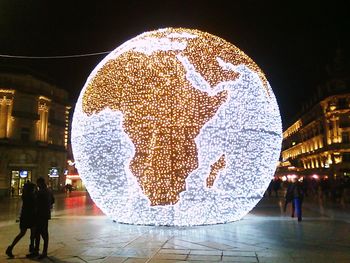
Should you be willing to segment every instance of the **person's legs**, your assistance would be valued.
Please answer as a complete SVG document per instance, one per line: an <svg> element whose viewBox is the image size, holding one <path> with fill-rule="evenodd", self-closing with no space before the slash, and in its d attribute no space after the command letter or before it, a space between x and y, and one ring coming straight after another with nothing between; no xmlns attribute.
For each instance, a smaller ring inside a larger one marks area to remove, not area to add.
<svg viewBox="0 0 350 263"><path fill-rule="evenodd" d="M299 221L303 220L301 218L301 203L299 198L295 198L294 201L295 199L295 207L298 219L298 221Z"/></svg>
<svg viewBox="0 0 350 263"><path fill-rule="evenodd" d="M37 228L33 227L29 230L31 231L30 236L30 242L29 249L29 253L33 253L34 251L35 244L33 243L35 243L36 229Z"/></svg>
<svg viewBox="0 0 350 263"><path fill-rule="evenodd" d="M11 245L7 247L5 254L6 252L6 255L12 258L15 256L12 253L12 251L14 247L19 241L26 233L27 228L21 228L20 231L20 233L16 236Z"/></svg>
<svg viewBox="0 0 350 263"><path fill-rule="evenodd" d="M302 221L302 202L299 198L299 209L298 213L299 211L298 216L298 221Z"/></svg>
<svg viewBox="0 0 350 263"><path fill-rule="evenodd" d="M40 243L40 238L42 230L42 226L38 224L37 227L35 236L35 240L34 253L38 253L37 254L39 253Z"/></svg>
<svg viewBox="0 0 350 263"><path fill-rule="evenodd" d="M43 222L41 234L42 237L44 242L43 249L41 256L40 255L39 259L43 259L41 258L47 257L48 245L49 240L48 227L48 220L45 220L47 221Z"/></svg>
<svg viewBox="0 0 350 263"><path fill-rule="evenodd" d="M20 232L15 238L10 246L12 249L19 241L26 233L27 229L23 228L20 230Z"/></svg>
<svg viewBox="0 0 350 263"><path fill-rule="evenodd" d="M26 255L27 258L31 258L35 257L39 255L40 239L41 231L41 227L40 223L37 223L36 228L35 226L35 231L33 233L33 238L34 246L33 251ZM32 236L31 237L32 239Z"/></svg>

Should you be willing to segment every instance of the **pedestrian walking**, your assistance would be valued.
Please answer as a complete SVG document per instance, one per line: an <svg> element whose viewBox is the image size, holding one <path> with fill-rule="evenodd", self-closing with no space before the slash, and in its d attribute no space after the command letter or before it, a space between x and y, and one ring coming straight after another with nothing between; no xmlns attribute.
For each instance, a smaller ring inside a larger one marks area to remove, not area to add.
<svg viewBox="0 0 350 263"><path fill-rule="evenodd" d="M26 233L27 229L30 229L31 233L30 236L30 240L29 251L31 254L34 250L34 241L36 232L36 228L35 223L37 209L36 208L36 203L35 184L28 181L24 184L23 188L22 197L22 206L20 214L20 232L15 238L10 246L6 250L6 255L11 258L15 257L12 252L15 246L21 239Z"/></svg>

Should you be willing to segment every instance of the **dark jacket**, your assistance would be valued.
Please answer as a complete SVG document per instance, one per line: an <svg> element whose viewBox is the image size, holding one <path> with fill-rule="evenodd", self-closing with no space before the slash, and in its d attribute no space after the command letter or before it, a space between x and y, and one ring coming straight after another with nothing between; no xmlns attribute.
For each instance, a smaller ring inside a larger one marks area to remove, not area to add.
<svg viewBox="0 0 350 263"><path fill-rule="evenodd" d="M26 193L22 195L22 205L20 217L20 228L30 228L34 226L35 222L37 209L36 208L36 196L34 192L30 192L32 193Z"/></svg>
<svg viewBox="0 0 350 263"><path fill-rule="evenodd" d="M304 195L304 191L302 186L300 182L295 182L297 183L293 183L293 198L297 198L301 200L302 202Z"/></svg>
<svg viewBox="0 0 350 263"><path fill-rule="evenodd" d="M304 195L304 193L303 188L300 182L294 182L296 183L291 183L288 185L286 194L285 198L287 202L289 202L293 200L295 198L299 198L302 202Z"/></svg>
<svg viewBox="0 0 350 263"><path fill-rule="evenodd" d="M42 188L44 189L39 189L37 193L37 214L38 220L42 221L43 220L47 220L51 219L51 212L52 204L54 203L54 199L52 193L46 188Z"/></svg>

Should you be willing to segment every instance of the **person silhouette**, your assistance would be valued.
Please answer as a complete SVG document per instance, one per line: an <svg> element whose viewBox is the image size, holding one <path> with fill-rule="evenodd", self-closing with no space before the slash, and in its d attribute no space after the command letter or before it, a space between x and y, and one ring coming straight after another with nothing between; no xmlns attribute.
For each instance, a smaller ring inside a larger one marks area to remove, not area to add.
<svg viewBox="0 0 350 263"><path fill-rule="evenodd" d="M12 251L15 246L21 239L26 233L27 229L31 229L30 242L29 251L32 252L34 248L34 242L36 230L35 222L36 218L36 203L35 184L28 181L24 184L23 188L22 197L22 205L20 217L20 233L16 236L11 245L7 247L6 252L5 252L8 257L13 258L14 256Z"/></svg>
<svg viewBox="0 0 350 263"><path fill-rule="evenodd" d="M37 208L36 227L35 244L33 252L26 256L30 258L34 257L39 256L38 259L42 259L47 257L48 245L49 241L48 224L48 220L51 219L51 212L52 204L54 203L54 199L52 194L47 187L46 183L44 178L40 177L37 180L38 191L37 192ZM44 242L42 253L43 254L39 255L40 237L42 237Z"/></svg>
<svg viewBox="0 0 350 263"><path fill-rule="evenodd" d="M294 217L295 207L293 200L293 183L291 182L289 182L287 188L285 196L284 208L284 212L286 212L287 208L287 205L290 203L292 203L292 212L291 216Z"/></svg>
<svg viewBox="0 0 350 263"><path fill-rule="evenodd" d="M294 208L298 218L299 223L301 220L302 222L302 206L304 195L304 193L302 185L300 181L296 180L292 183L293 198Z"/></svg>

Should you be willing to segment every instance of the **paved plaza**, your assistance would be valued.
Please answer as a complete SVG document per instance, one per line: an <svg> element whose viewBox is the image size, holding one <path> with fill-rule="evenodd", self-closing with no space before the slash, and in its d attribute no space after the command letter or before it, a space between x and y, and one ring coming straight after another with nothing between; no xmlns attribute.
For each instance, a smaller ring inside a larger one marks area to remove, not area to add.
<svg viewBox="0 0 350 263"><path fill-rule="evenodd" d="M282 209L283 198L269 197L262 200L255 209L240 221L226 224L191 227L170 227L138 226L115 223L103 215L84 192L74 192L69 196L62 194L56 196L56 202L49 228L50 236L49 257L40 262L96 262L114 263L123 262L127 263L162 262L262 262L270 263L279 262L283 263L296 262L329 262L346 263L350 262L350 206L343 203L336 204L309 197L305 200L303 221L298 223L295 218L291 218L289 212L284 213ZM28 252L29 238L29 232L17 245L13 251L15 259L8 259L5 254L5 250L19 231L19 225L15 221L16 217L20 208L20 202L18 198L5 198L0 201L0 262L32 262L39 261L24 258Z"/></svg>

